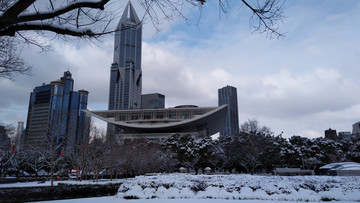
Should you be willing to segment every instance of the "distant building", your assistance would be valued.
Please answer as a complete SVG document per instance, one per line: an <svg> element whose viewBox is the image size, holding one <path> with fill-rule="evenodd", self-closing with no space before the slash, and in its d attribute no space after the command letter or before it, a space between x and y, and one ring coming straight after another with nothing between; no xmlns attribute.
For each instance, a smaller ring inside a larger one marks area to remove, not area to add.
<svg viewBox="0 0 360 203"><path fill-rule="evenodd" d="M336 130L334 130L330 128L327 130L325 130L324 135L325 133L325 138L328 139L335 140L337 139L337 135Z"/></svg>
<svg viewBox="0 0 360 203"><path fill-rule="evenodd" d="M352 126L352 134L356 135L360 135L360 122L356 122L358 123L354 123Z"/></svg>
<svg viewBox="0 0 360 203"><path fill-rule="evenodd" d="M355 137L353 136L355 135L350 132L338 132L338 138L342 140L349 140L353 137Z"/></svg>
<svg viewBox="0 0 360 203"><path fill-rule="evenodd" d="M141 95L141 108L144 109L154 109L165 108L165 96L161 94L157 93L154 93L150 94L145 94Z"/></svg>
<svg viewBox="0 0 360 203"><path fill-rule="evenodd" d="M87 108L88 92L85 90L73 91L74 82L70 72L66 71L60 80L54 81L49 84L44 84L35 88L30 96L28 115L25 134L25 147L29 147L42 149L46 148L46 139L50 136L55 136L56 143L62 143L64 147L60 150L71 153L73 151L76 144L77 145L82 144L82 142L88 134L86 131L88 123L85 113L81 110Z"/></svg>
<svg viewBox="0 0 360 203"><path fill-rule="evenodd" d="M239 123L238 108L237 93L237 89L234 87L230 86L226 86L218 90L218 105L220 106L226 104L228 105L227 114L226 116L225 127L224 129L220 131L220 136L232 136L237 133L239 132Z"/></svg>
<svg viewBox="0 0 360 203"><path fill-rule="evenodd" d="M325 130L324 135L325 133L325 138L328 139L336 140L337 138L337 134L336 130L334 130L330 128L327 130Z"/></svg>
<svg viewBox="0 0 360 203"><path fill-rule="evenodd" d="M16 133L15 142L16 151L22 150L24 146L24 138L25 134L24 127L24 122L20 121L19 123L18 121L17 129Z"/></svg>

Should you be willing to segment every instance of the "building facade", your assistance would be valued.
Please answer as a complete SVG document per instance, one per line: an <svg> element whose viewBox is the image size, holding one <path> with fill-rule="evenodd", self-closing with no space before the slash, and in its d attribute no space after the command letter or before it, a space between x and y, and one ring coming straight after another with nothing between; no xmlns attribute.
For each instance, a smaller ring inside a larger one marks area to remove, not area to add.
<svg viewBox="0 0 360 203"><path fill-rule="evenodd" d="M114 55L113 62L111 66L108 110L116 110L137 109L141 109L142 76L141 63L142 41L142 24L137 15L130 1L129 1L116 28L114 43ZM108 132L117 133L115 127L109 123L107 127Z"/></svg>
<svg viewBox="0 0 360 203"><path fill-rule="evenodd" d="M324 131L324 135L326 139L330 139L335 140L337 139L337 131L333 129L329 128L329 129Z"/></svg>
<svg viewBox="0 0 360 203"><path fill-rule="evenodd" d="M24 128L24 122L20 121L19 120L17 127L15 142L15 146L17 151L22 150L24 145L24 138L25 134L23 133L25 133Z"/></svg>
<svg viewBox="0 0 360 203"><path fill-rule="evenodd" d="M158 141L169 137L177 133L184 134L190 134L195 137L209 136L218 132L224 128L227 105L223 105L218 107L199 107L191 105L185 105L183 106L179 106L172 108L150 109L115 110L99 111L92 111L84 110L89 114L113 125L121 132L116 134L119 143L123 143L127 140L142 138L149 140Z"/></svg>
<svg viewBox="0 0 360 203"><path fill-rule="evenodd" d="M352 134L359 136L360 136L360 122L357 122L353 124L352 127Z"/></svg>
<svg viewBox="0 0 360 203"><path fill-rule="evenodd" d="M84 131L88 128L89 123L85 113L82 110L87 108L88 92L85 90L73 91L74 81L70 72L66 71L61 79L41 86L35 87L33 91L30 95L28 114L24 141L25 147L41 149L46 149L48 140L51 139L62 146L61 150L70 153L74 151L76 145L80 145L87 135L89 134Z"/></svg>
<svg viewBox="0 0 360 203"><path fill-rule="evenodd" d="M141 109L154 109L165 108L165 96L161 94L157 93L153 93L151 94L145 94L141 95Z"/></svg>
<svg viewBox="0 0 360 203"><path fill-rule="evenodd" d="M110 79L109 97L108 110L141 109L142 72L141 69L141 57L142 29L142 25L130 1L129 2L121 18L116 29L114 45L114 58L111 66Z"/></svg>
<svg viewBox="0 0 360 203"><path fill-rule="evenodd" d="M220 136L232 136L237 133L239 132L239 123L238 108L237 93L237 89L234 87L230 86L226 86L218 90L218 104L219 106L227 104L228 106L225 124L225 128L224 129L220 131Z"/></svg>

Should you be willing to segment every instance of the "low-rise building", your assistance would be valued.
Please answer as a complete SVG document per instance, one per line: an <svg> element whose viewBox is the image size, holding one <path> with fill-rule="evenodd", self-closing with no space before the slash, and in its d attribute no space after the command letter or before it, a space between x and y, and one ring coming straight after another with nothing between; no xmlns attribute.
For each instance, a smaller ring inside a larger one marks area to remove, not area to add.
<svg viewBox="0 0 360 203"><path fill-rule="evenodd" d="M111 124L115 126L115 132L111 132L117 135L120 142L122 143L127 139L132 139L143 138L156 141L169 137L176 133L185 134L190 134L196 137L213 135L224 128L227 109L227 105L223 105L219 107L198 107L190 105L185 106L180 106L172 108L156 109L143 109L121 110L92 111L84 110L87 113Z"/></svg>

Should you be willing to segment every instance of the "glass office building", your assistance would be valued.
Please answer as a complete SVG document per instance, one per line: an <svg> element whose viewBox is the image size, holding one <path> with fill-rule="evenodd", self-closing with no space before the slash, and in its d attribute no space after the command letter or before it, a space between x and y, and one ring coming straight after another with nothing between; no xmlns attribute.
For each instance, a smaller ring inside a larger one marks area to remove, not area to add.
<svg viewBox="0 0 360 203"><path fill-rule="evenodd" d="M142 32L142 25L130 1L127 5L116 29L114 47L114 58L111 67L110 80L109 99L108 110L141 109L142 72L141 69L141 54Z"/></svg>
<svg viewBox="0 0 360 203"><path fill-rule="evenodd" d="M31 94L30 98L27 122L25 134L25 146L40 149L46 149L47 145L46 140L53 137L57 144L63 144L61 150L69 153L74 151L76 145L80 145L84 139L88 135L85 131L87 128L88 122L85 113L81 110L87 108L87 100L88 92L84 90L73 91L73 87L74 81L70 72L66 71L60 80L54 81L49 84L44 84L35 88Z"/></svg>
<svg viewBox="0 0 360 203"><path fill-rule="evenodd" d="M129 1L119 22L115 32L114 49L114 55L113 62L111 66L108 110L116 110L139 109L141 108L142 77L141 64L142 24L137 15L130 1ZM108 125L108 132L114 132L115 130L114 125Z"/></svg>
<svg viewBox="0 0 360 203"><path fill-rule="evenodd" d="M238 108L237 93L237 89L234 87L230 86L226 86L218 90L218 105L220 106L226 104L228 105L227 113L226 118L225 127L224 129L220 131L220 136L232 136L237 133L239 132L239 123Z"/></svg>

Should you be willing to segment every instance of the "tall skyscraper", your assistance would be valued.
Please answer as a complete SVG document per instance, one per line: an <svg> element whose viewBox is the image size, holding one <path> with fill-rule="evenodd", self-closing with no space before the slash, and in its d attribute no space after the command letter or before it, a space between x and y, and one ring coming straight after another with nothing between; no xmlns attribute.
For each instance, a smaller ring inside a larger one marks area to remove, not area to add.
<svg viewBox="0 0 360 203"><path fill-rule="evenodd" d="M86 114L81 110L87 108L88 92L85 90L73 91L73 80L70 72L66 71L61 79L41 86L35 87L34 91L30 94L30 98L27 122L25 134L25 147L29 147L41 149L47 149L46 139L50 137L55 139L56 143L63 145L62 150L69 153L74 151L74 146L81 143L84 136L89 136L83 129L87 129Z"/></svg>
<svg viewBox="0 0 360 203"><path fill-rule="evenodd" d="M218 90L218 105L220 106L226 104L228 105L226 119L225 125L225 129L221 130L220 132L220 136L233 136L234 134L239 132L239 121L238 110L237 93L237 89L234 87L230 86L226 86Z"/></svg>
<svg viewBox="0 0 360 203"><path fill-rule="evenodd" d="M142 24L137 15L130 1L129 1L116 28L114 44L114 58L111 66L108 110L116 110L137 109L141 108L142 75L141 65L142 39ZM118 133L121 129L115 129L114 125L108 124L107 128L108 132L113 132Z"/></svg>
<svg viewBox="0 0 360 203"><path fill-rule="evenodd" d="M114 58L111 67L110 79L109 98L108 110L140 109L141 105L142 78L141 63L141 58L142 28L142 24L137 15L130 1L129 1L120 20L116 29L114 47Z"/></svg>

